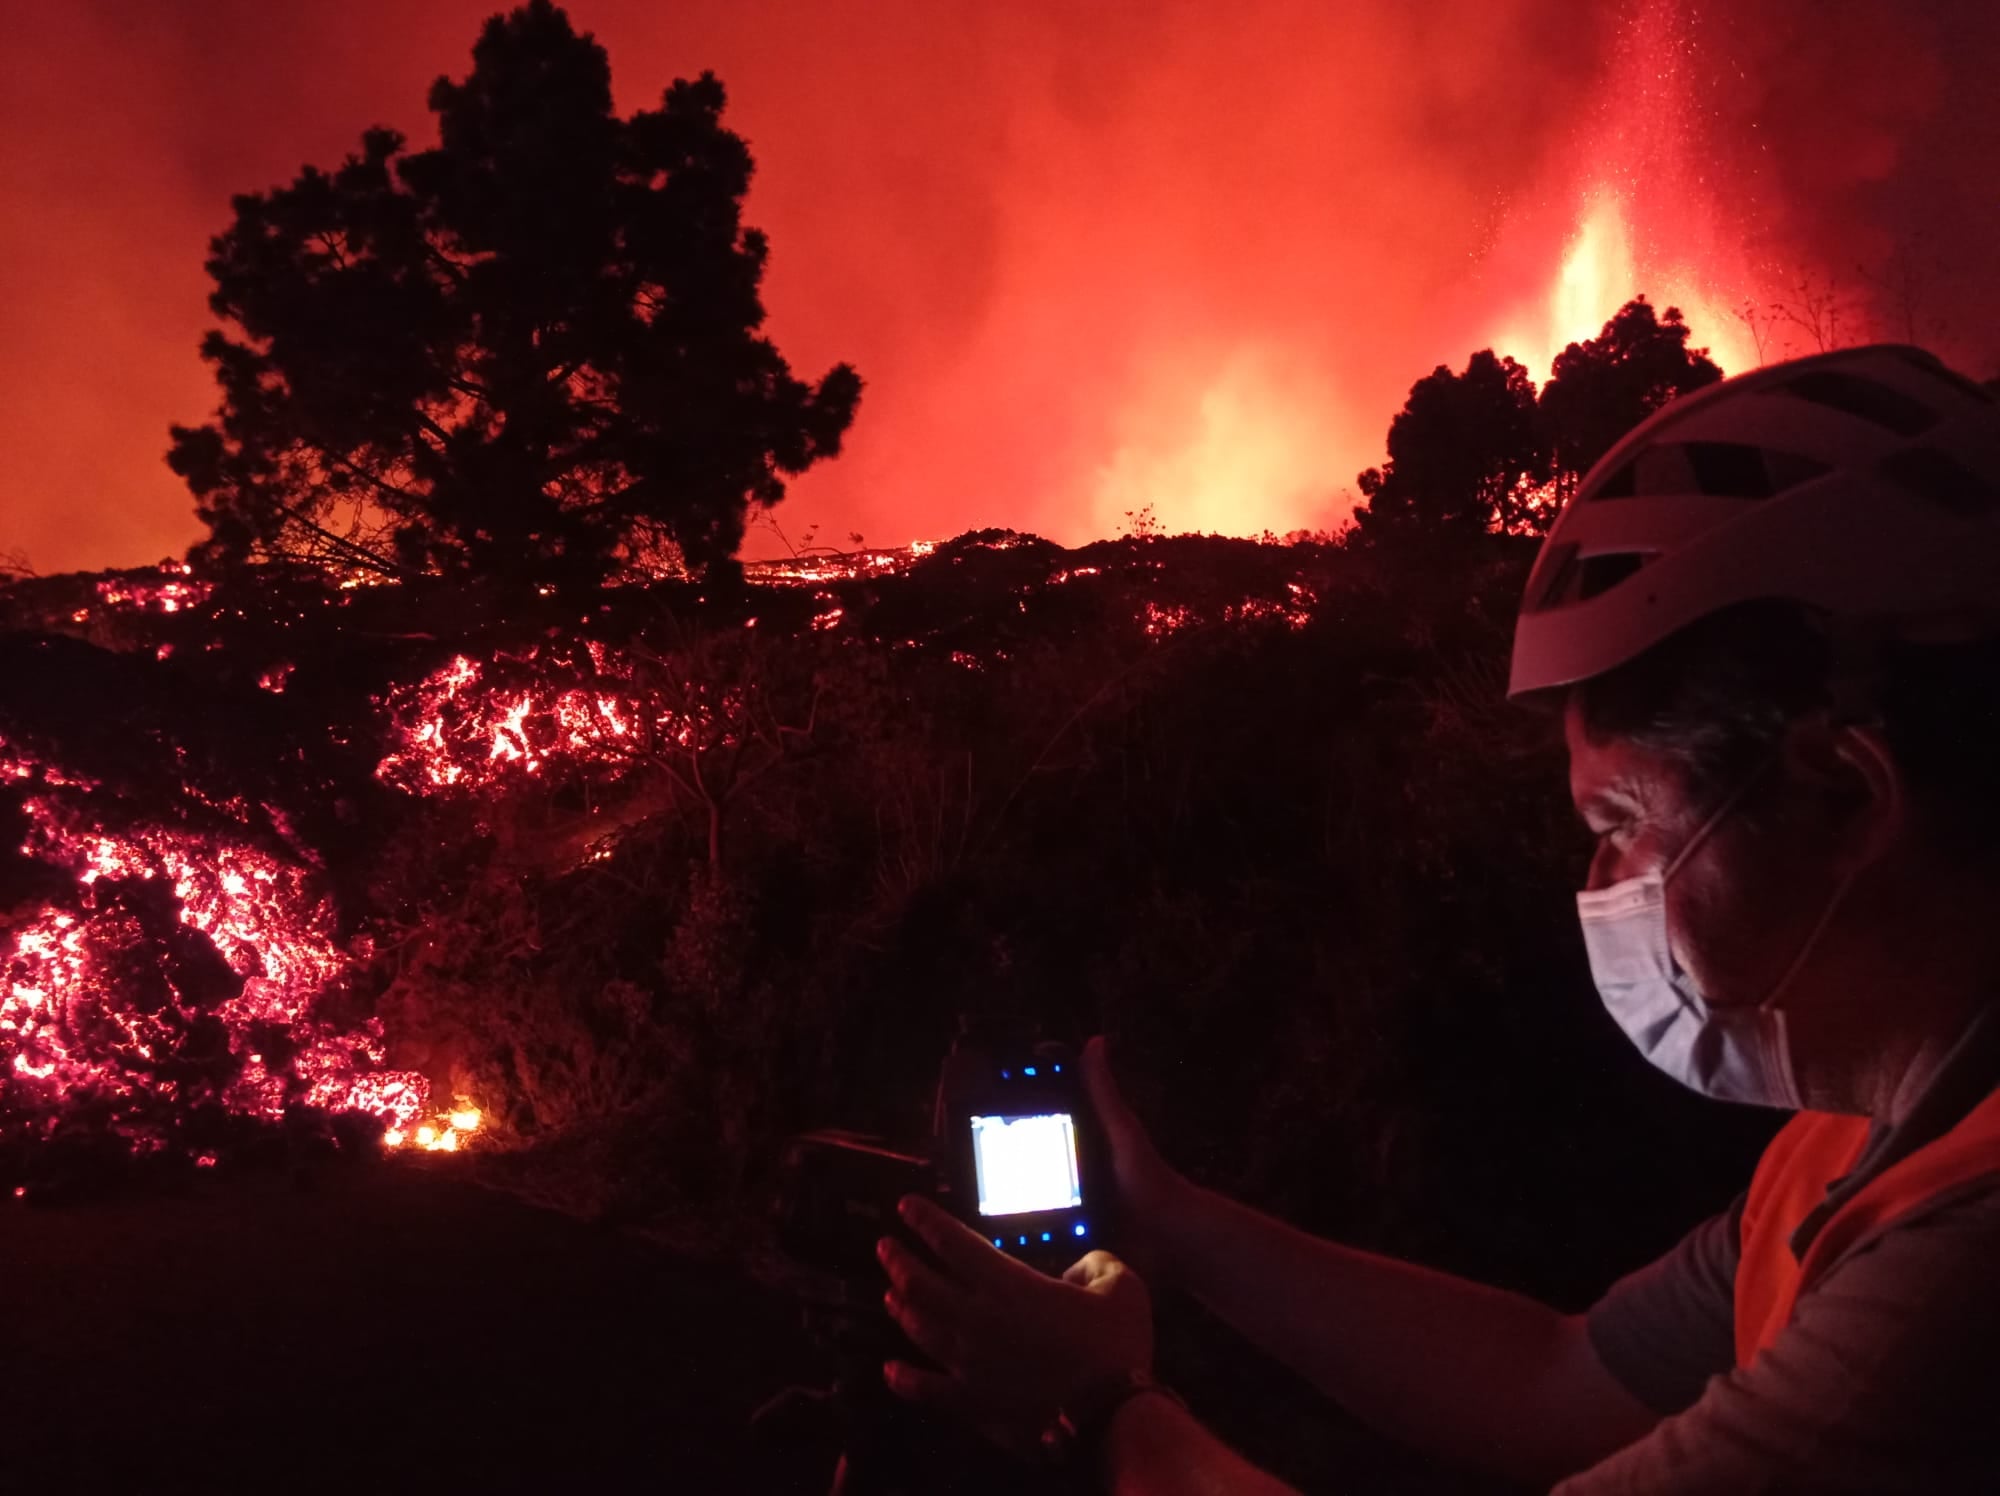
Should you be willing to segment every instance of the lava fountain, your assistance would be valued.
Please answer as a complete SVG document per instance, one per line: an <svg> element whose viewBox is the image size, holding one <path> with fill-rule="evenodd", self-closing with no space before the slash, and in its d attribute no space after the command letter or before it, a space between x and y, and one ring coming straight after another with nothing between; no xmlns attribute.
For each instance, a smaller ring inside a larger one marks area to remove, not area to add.
<svg viewBox="0 0 2000 1496"><path fill-rule="evenodd" d="M1746 250L1751 236L1705 124L1693 32L1679 0L1640 0L1620 34L1595 95L1580 94L1573 137L1551 162L1537 188L1514 197L1464 284L1442 289L1429 326L1411 330L1379 356L1395 359L1396 390L1440 362L1457 368L1480 347L1513 356L1544 381L1565 346L1597 336L1620 307L1639 294L1683 312L1694 338L1728 372L1759 362L1752 323L1766 280ZM1111 533L1148 512L1165 529L1250 534L1336 522L1354 472L1379 460L1389 415L1365 389L1380 384L1376 369L1326 367L1284 338L1245 335L1235 346L1212 335L1151 359L1117 410L1109 457L1098 465L1086 506L1097 534Z"/></svg>
<svg viewBox="0 0 2000 1496"><path fill-rule="evenodd" d="M1492 252L1487 279L1543 287L1501 313L1490 325L1489 346L1515 357L1544 379L1566 345L1595 336L1618 308L1637 294L1682 311L1700 345L1729 373L1759 363L1751 324L1761 277L1745 252L1744 224L1719 210L1716 167L1706 153L1693 76L1694 46L1680 0L1645 0L1621 35L1613 68L1573 156L1565 159L1538 212L1520 214L1508 224ZM1560 231L1559 263L1548 269L1551 218Z"/></svg>

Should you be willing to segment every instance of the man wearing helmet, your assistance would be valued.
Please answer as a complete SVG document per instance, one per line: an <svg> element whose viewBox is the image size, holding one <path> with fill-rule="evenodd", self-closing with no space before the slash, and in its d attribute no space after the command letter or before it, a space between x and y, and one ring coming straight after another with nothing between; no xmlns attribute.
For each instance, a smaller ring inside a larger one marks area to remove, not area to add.
<svg viewBox="0 0 2000 1496"><path fill-rule="evenodd" d="M1445 1458L1574 1496L1735 1491L2000 1491L2000 1442L1991 1429L2000 1358L2000 785L1990 758L2000 737L2000 405L1916 349L1872 346L1765 368L1673 401L1596 465L1550 533L1527 586L1509 694L1561 704L1575 803L1597 841L1578 915L1604 1006L1646 1059L1705 1096L1792 1111L1737 1202L1581 1314L1316 1239L1189 1183L1159 1158L1092 1045L1085 1062L1147 1263L1377 1428ZM892 1365L891 1387L969 1418L1003 1442L1068 1444L1118 1493L1277 1493L1285 1488L1232 1454L1153 1381L1147 1291L1124 1263L1092 1252L1060 1282L1041 1278L920 1201L905 1212L944 1270L885 1243L892 1314L942 1372Z"/></svg>

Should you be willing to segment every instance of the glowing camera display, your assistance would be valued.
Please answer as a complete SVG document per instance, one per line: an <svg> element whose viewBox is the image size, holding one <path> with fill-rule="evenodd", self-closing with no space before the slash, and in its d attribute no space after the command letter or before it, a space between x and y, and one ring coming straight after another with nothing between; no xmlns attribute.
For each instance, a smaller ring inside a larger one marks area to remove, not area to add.
<svg viewBox="0 0 2000 1496"><path fill-rule="evenodd" d="M1075 1207L1082 1204L1075 1125L1072 1114L1064 1112L1021 1116L971 1116L979 1214L985 1216L1005 1216Z"/></svg>

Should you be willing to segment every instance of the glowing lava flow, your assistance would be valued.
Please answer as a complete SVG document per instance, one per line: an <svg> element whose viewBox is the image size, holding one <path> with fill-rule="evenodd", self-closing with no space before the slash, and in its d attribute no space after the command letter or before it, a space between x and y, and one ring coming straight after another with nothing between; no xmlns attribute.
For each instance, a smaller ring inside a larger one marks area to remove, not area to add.
<svg viewBox="0 0 2000 1496"><path fill-rule="evenodd" d="M383 697L391 749L375 771L386 782L417 794L489 790L517 777L541 774L545 768L587 769L599 779L616 779L649 754L687 751L728 741L742 703L729 691L712 691L695 681L678 688L670 701L636 679L632 663L592 640L586 646L588 665L569 652L531 650L519 658L498 658L482 663L460 655L419 682L398 688Z"/></svg>
<svg viewBox="0 0 2000 1496"><path fill-rule="evenodd" d="M460 655L424 680L394 691L383 701L390 717L393 748L377 768L378 778L418 793L485 788L513 773L536 774L551 757L601 759L614 773L622 756L619 746L633 737L627 704L609 689L530 684L516 689L486 683L488 668ZM604 660L602 646L591 646L594 663Z"/></svg>
<svg viewBox="0 0 2000 1496"><path fill-rule="evenodd" d="M198 607L213 591L212 584L192 578L190 567L184 563L168 561L148 572L127 572L100 579L94 586L101 607L111 611L174 614ZM90 618L90 609L78 609L70 616L73 623L84 623Z"/></svg>
<svg viewBox="0 0 2000 1496"><path fill-rule="evenodd" d="M1141 629L1151 639L1165 639L1191 627L1215 620L1229 626L1270 619L1282 620L1290 629L1302 629L1310 622L1317 597L1306 583L1294 580L1286 584L1290 599L1283 602L1267 598L1249 597L1239 604L1229 604L1212 620L1194 607L1184 604L1163 604L1150 600L1143 604L1140 616Z"/></svg>
<svg viewBox="0 0 2000 1496"><path fill-rule="evenodd" d="M109 830L88 816L89 790L18 757L0 757L0 773L19 788L29 829L20 853L72 882L68 892L16 914L3 946L5 988L0 990L0 1124L49 1118L77 1105L97 1109L141 1152L165 1146L166 1114L177 1108L215 1106L229 1113L275 1120L293 1105L373 1115L392 1127L406 1127L426 1110L423 1077L387 1068L379 1022L335 1023L320 1016L317 1001L346 975L350 960L336 940L332 911L311 889L306 870L222 835L152 825Z"/></svg>
<svg viewBox="0 0 2000 1496"><path fill-rule="evenodd" d="M95 589L104 605L116 608L127 608L171 614L197 606L207 599L212 590L211 584L191 579L191 569L186 564L169 562L158 568L163 575L159 580L124 580L112 578L99 581Z"/></svg>
<svg viewBox="0 0 2000 1496"><path fill-rule="evenodd" d="M936 540L915 540L906 548L872 549L850 552L814 551L789 558L745 562L745 577L763 585L804 586L890 575L907 569L913 562L936 551Z"/></svg>

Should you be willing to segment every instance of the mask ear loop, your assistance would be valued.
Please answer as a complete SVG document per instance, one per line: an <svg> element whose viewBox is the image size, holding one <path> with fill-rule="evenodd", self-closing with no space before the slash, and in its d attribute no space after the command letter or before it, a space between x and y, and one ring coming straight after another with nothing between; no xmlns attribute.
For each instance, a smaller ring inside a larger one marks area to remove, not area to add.
<svg viewBox="0 0 2000 1496"><path fill-rule="evenodd" d="M1866 622L1840 619L1823 619L1817 624L1828 646L1829 662L1827 689L1829 721L1831 726L1879 725L1885 651L1882 631ZM1783 743L1772 749L1728 795L1675 856L1662 874L1662 883L1668 880L1783 756Z"/></svg>
<svg viewBox="0 0 2000 1496"><path fill-rule="evenodd" d="M1664 886L1692 854L1741 803L1782 755L1781 747L1767 754L1724 799L1669 862L1660 877Z"/></svg>
<svg viewBox="0 0 2000 1496"><path fill-rule="evenodd" d="M1885 673L1885 644L1882 630L1863 621L1832 619L1820 624L1829 646L1828 723L1834 728L1882 724L1881 698ZM1816 923L1767 997L1758 1005L1762 1009L1777 1009L1778 1002L1817 946L1823 934L1846 901L1855 882L1871 863L1859 862L1842 875Z"/></svg>

